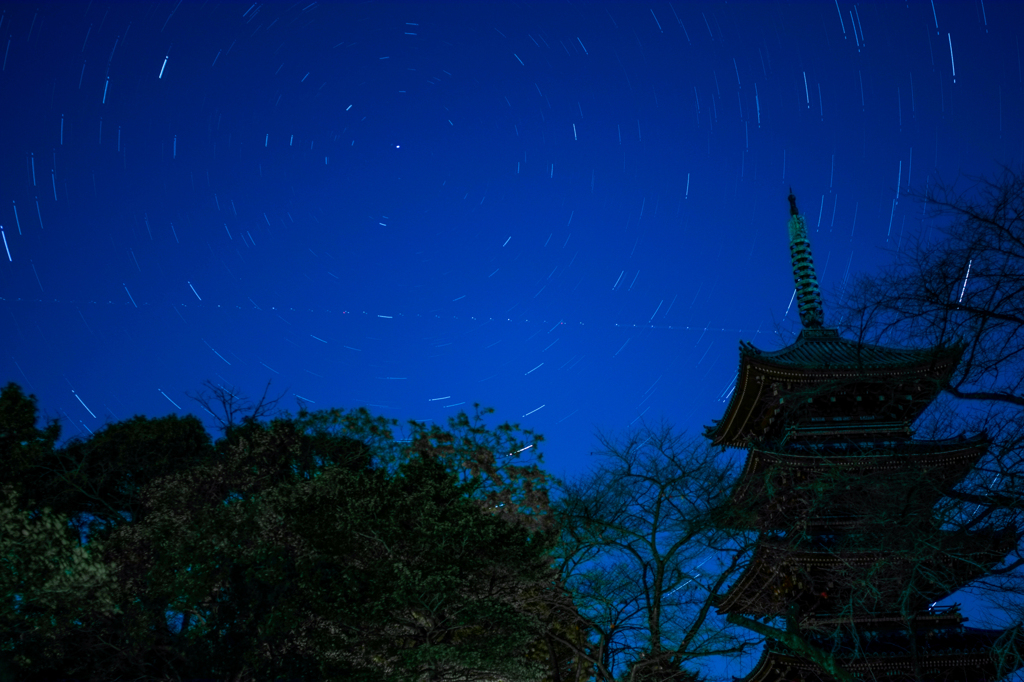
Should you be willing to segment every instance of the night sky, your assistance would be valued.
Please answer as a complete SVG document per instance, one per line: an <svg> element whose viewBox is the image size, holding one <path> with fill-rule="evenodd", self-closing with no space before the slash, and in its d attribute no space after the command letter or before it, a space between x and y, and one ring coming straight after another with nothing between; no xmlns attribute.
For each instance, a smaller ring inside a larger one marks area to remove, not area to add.
<svg viewBox="0 0 1024 682"><path fill-rule="evenodd" d="M921 224L922 208L905 194L940 177L986 173L1024 158L1020 40L1024 5L987 2L736 4L238 4L83 3L6 5L1 14L0 214L6 251L0 252L0 380L19 382L72 437L132 416L196 413L213 429L214 422L190 397L207 379L258 398L269 379L287 409L366 406L377 415L440 422L477 402L497 409L491 423L510 420L545 435L545 467L559 477L584 472L597 428L613 431L666 418L695 435L724 411L737 367L739 339L770 350L790 341L797 321L787 243L789 187L808 221L827 312L852 276L877 267Z"/></svg>

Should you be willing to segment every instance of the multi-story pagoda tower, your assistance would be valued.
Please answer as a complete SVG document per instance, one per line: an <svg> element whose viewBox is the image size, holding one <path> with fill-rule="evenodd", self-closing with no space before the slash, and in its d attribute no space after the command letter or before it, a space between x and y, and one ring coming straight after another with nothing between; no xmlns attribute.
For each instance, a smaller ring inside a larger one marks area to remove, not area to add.
<svg viewBox="0 0 1024 682"><path fill-rule="evenodd" d="M1000 667L989 653L1016 633L967 628L957 606L936 609L934 605L1000 562L1012 548L1012 533L955 531L937 517L936 508L944 490L961 481L988 449L985 435L939 441L913 440L911 426L935 398L954 371L964 350L960 345L905 351L840 338L836 329L826 327L805 221L790 193L789 242L802 332L792 344L778 351L763 351L741 341L737 383L723 418L705 430L713 445L746 448L749 457L732 493L726 525L760 532L747 569L718 603L719 613L768 637L762 656L743 682L808 682L904 680L992 682L1011 672Z"/></svg>

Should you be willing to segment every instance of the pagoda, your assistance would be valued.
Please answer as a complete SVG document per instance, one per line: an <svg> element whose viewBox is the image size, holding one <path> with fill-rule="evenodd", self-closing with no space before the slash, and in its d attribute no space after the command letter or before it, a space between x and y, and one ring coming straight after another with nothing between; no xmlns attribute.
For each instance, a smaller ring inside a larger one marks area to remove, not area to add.
<svg viewBox="0 0 1024 682"><path fill-rule="evenodd" d="M1001 562L1013 547L1013 534L994 529L973 532L948 530L935 511L944 491L960 482L987 451L986 435L927 441L912 438L912 425L937 396L958 365L964 348L956 344L909 351L843 339L835 328L826 327L805 221L791 192L788 228L795 292L802 329L794 343L778 351L765 351L741 341L738 376L724 416L705 430L714 446L746 448L748 455L720 524L759 533L746 569L717 603L718 611L730 621L767 636L762 656L743 682L923 681L993 682L1014 671L998 665L992 649L1020 644L1017 632L967 628L957 605L936 608L936 604Z"/></svg>

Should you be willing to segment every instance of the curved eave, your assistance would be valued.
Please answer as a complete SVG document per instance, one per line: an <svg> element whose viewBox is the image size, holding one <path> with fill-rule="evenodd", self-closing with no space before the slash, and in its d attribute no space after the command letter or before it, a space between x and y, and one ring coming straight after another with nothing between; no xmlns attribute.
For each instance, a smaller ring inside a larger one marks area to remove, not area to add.
<svg viewBox="0 0 1024 682"><path fill-rule="evenodd" d="M827 626L847 625L852 623L862 627L870 625L873 629L888 630L897 630L905 627L906 622L903 614L896 612L885 614L858 614L854 615L846 614L827 616L810 616L801 621L811 628L816 628L820 630ZM947 608L942 611L928 609L918 614L915 621L919 626L934 629L959 627L965 620L957 607Z"/></svg>
<svg viewBox="0 0 1024 682"><path fill-rule="evenodd" d="M756 405L760 402L760 396L764 386L764 382L754 382L750 377L755 368L749 354L744 351L747 344L740 342L740 364L737 376L736 386L731 396L723 417L705 429L705 436L711 440L713 446L724 446L741 447L746 444L746 438L741 437Z"/></svg>
<svg viewBox="0 0 1024 682"><path fill-rule="evenodd" d="M980 643L967 649L953 647L937 650L925 650L920 658L919 664L925 673L947 673L954 670L960 670L961 674L947 678L953 680L991 679L996 673L986 645ZM785 680L802 679L806 681L832 682L834 678L814 663L786 651L780 651L771 639L753 669L740 682L781 682ZM856 677L868 680L882 678L892 675L905 676L914 670L913 661L907 656L884 655L853 660L838 658L837 663ZM994 641L1003 632L966 629L965 635L972 638ZM1007 674L1015 671L1002 671Z"/></svg>
<svg viewBox="0 0 1024 682"><path fill-rule="evenodd" d="M799 364L786 361L784 353L797 344L778 351L770 352L761 351L749 343L740 341L740 364L735 388L722 418L705 428L705 436L711 440L713 446L743 447L756 438L750 429L766 387L774 381L808 384L841 381L875 381L883 379L926 379L929 375L947 377L953 373L964 350L959 346L942 347L914 353L901 352L907 363L899 364L884 362L855 364L822 362L817 364ZM934 390L931 400L939 391Z"/></svg>
<svg viewBox="0 0 1024 682"><path fill-rule="evenodd" d="M769 589L771 585L773 576L771 571L765 569L765 555L767 551L764 542L758 542L755 548L749 564L737 580L724 594L720 594L716 600L716 610L719 615L735 613L758 617L765 614L755 613L749 608L744 608L744 604L749 604L756 600L760 593Z"/></svg>
<svg viewBox="0 0 1024 682"><path fill-rule="evenodd" d="M722 597L717 607L718 613L723 615L733 613L758 617L769 614L762 613L756 604L763 603L762 596L775 588L783 575L779 568L786 562L806 569L818 566L840 566L849 567L868 566L877 562L882 553L872 552L845 553L839 556L830 551L824 550L818 552L803 550L790 550L782 546L759 542L749 565L737 581ZM787 596L769 597L780 609L793 597Z"/></svg>
<svg viewBox="0 0 1024 682"><path fill-rule="evenodd" d="M829 549L791 548L772 540L766 540L761 537L746 569L725 594L720 597L716 606L719 614L737 613L757 617L765 615L756 604L764 604L763 595L773 590L781 576L780 567L787 563L809 569L817 567L841 565L847 567L867 566L877 561L885 552L870 551L848 552L838 555ZM978 560L986 561L988 568L999 563L1015 546L1015 536L1011 533L993 533L990 539L990 546L975 550L988 556L978 555ZM970 574L965 573L961 578L963 584L976 579L982 570L972 562ZM774 601L781 605L788 597L771 597L769 601ZM942 599L949 595L936 593L935 598ZM974 542L974 538L968 538L968 542Z"/></svg>
<svg viewBox="0 0 1024 682"><path fill-rule="evenodd" d="M877 377L902 377L923 376L945 371L951 371L958 363L961 353L960 349L944 349L931 356L919 357L916 361L903 364L875 363L856 364L838 363L827 363L808 365L780 362L769 356L755 356L751 358L757 366L763 368L766 374L771 377L792 380L803 380L821 378L871 379Z"/></svg>
<svg viewBox="0 0 1024 682"><path fill-rule="evenodd" d="M934 363L948 356L958 360L964 350L963 344L943 345L920 349L901 349L854 341L842 338L835 329L827 328L804 329L793 343L781 349L770 351L758 349L751 344L745 344L748 352L774 364L798 367L822 365L827 366L856 368L913 366Z"/></svg>
<svg viewBox="0 0 1024 682"><path fill-rule="evenodd" d="M782 452L752 447L747 457L742 472L729 498L737 504L748 496L751 489L763 482L762 472L768 467L776 465L791 469L824 470L833 467L866 471L940 467L946 469L955 469L974 465L986 452L990 444L986 434L982 433L962 440L922 441L911 441L909 452L887 452L877 455L862 453L850 455L820 454L816 452L802 453Z"/></svg>

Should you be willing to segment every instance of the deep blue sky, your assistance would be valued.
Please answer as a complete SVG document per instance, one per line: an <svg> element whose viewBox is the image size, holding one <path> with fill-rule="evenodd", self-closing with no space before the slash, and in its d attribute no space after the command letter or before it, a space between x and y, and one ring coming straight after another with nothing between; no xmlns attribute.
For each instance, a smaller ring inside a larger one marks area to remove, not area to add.
<svg viewBox="0 0 1024 682"><path fill-rule="evenodd" d="M984 173L1022 158L1021 5L992 3L768 4L327 4L92 3L7 5L2 14L0 216L10 256L0 251L0 380L22 383L71 436L135 414L203 413L187 396L208 379L258 395L269 378L293 411L299 395L313 408L365 406L386 416L438 421L477 402L546 435L545 460L556 476L584 470L594 428L622 429L638 418L668 418L693 433L720 415L737 365L739 339L774 349L793 292L786 233L789 186L807 218L828 308L848 275L878 267L908 231L919 229L921 209L904 194L939 174Z"/></svg>

